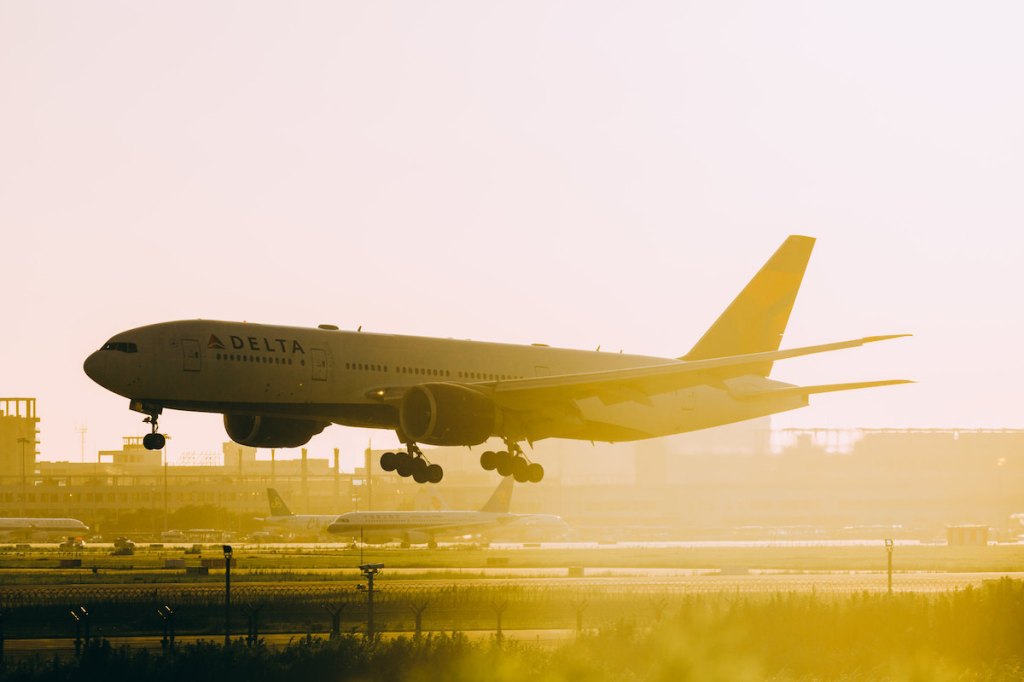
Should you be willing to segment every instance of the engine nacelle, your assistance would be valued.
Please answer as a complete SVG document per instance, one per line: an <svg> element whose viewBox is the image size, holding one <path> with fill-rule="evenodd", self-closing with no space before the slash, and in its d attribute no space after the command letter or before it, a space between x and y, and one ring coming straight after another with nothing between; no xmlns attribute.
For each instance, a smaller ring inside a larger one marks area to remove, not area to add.
<svg viewBox="0 0 1024 682"><path fill-rule="evenodd" d="M328 424L310 420L255 416L224 414L224 423L226 431L231 440L242 445L260 448L289 448L303 446L315 435L321 433Z"/></svg>
<svg viewBox="0 0 1024 682"><path fill-rule="evenodd" d="M460 385L444 383L428 383L411 387L406 391L400 406L400 425L404 435L414 442L443 446L474 445L482 443L494 433L498 415L495 405L488 397L477 391Z"/></svg>

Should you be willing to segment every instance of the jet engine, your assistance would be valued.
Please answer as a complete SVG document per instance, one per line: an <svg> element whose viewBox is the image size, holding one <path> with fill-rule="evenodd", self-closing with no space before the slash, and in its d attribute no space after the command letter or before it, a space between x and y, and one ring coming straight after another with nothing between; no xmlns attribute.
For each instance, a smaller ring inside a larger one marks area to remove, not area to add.
<svg viewBox="0 0 1024 682"><path fill-rule="evenodd" d="M414 386L408 389L404 395L400 407L400 425L404 435L414 442L443 446L475 445L483 442L494 433L497 423L498 413L494 404L488 397L477 391L463 386L445 383L428 383Z"/></svg>
<svg viewBox="0 0 1024 682"><path fill-rule="evenodd" d="M309 420L285 418L224 414L224 423L227 434L235 442L245 446L268 448L289 448L303 446L314 436L323 431L327 423Z"/></svg>

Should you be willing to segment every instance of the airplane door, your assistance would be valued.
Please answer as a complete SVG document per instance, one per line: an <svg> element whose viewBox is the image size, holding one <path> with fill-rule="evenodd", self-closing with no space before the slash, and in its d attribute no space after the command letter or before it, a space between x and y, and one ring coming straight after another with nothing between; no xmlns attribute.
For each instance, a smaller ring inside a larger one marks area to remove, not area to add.
<svg viewBox="0 0 1024 682"><path fill-rule="evenodd" d="M196 339L182 339L184 371L200 371L201 367L201 359L199 343Z"/></svg>
<svg viewBox="0 0 1024 682"><path fill-rule="evenodd" d="M311 349L312 375L313 380L326 381L328 377L328 368L326 351L322 349L315 349Z"/></svg>

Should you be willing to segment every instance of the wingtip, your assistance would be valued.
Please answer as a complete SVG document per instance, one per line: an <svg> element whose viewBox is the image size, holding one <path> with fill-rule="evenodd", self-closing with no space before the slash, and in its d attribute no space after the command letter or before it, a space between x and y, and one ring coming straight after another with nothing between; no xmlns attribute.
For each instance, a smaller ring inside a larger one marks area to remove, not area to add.
<svg viewBox="0 0 1024 682"><path fill-rule="evenodd" d="M914 335L910 333L902 333L898 334L880 335L865 337L863 340L864 343L870 343L901 338L910 337Z"/></svg>

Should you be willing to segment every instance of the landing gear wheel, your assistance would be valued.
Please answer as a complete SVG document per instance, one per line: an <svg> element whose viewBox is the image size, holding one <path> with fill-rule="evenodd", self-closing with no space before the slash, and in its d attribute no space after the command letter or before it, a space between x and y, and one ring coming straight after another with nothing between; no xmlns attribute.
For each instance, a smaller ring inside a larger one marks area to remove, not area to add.
<svg viewBox="0 0 1024 682"><path fill-rule="evenodd" d="M539 463L532 463L527 466L526 472L527 474L526 478L528 482L534 483L538 483L544 478L544 469Z"/></svg>
<svg viewBox="0 0 1024 682"><path fill-rule="evenodd" d="M166 436L158 432L158 418L162 411L162 407L138 403L133 401L131 405L131 409L142 412L148 415L142 422L150 424L151 432L143 437L143 446L148 450L162 450L166 444Z"/></svg>
<svg viewBox="0 0 1024 682"><path fill-rule="evenodd" d="M402 439L406 444L407 452L384 453L381 458L381 468L386 471L395 471L402 477L412 476L417 483L439 483L443 477L443 470L440 465L432 464L424 457L422 452L415 443L409 442Z"/></svg>
<svg viewBox="0 0 1024 682"><path fill-rule="evenodd" d="M528 471L529 463L522 457L517 456L512 458L512 474L515 480L520 483L525 483L529 481Z"/></svg>
<svg viewBox="0 0 1024 682"><path fill-rule="evenodd" d="M422 484L428 482L428 464L424 459L420 458L413 459L412 478L418 483Z"/></svg>
<svg viewBox="0 0 1024 682"><path fill-rule="evenodd" d="M481 455L480 462L483 469L488 470L496 470L502 477L513 476L515 480L521 483L531 482L536 483L541 481L544 476L544 469L540 464L532 463L526 456L521 446L513 438L503 438L507 450L501 451L486 451Z"/></svg>
<svg viewBox="0 0 1024 682"><path fill-rule="evenodd" d="M145 449L153 451L154 450L162 450L166 444L166 437L162 434L154 432L153 433L147 434L143 437L143 444Z"/></svg>
<svg viewBox="0 0 1024 682"><path fill-rule="evenodd" d="M507 477L513 473L513 457L510 453L503 451L496 453L496 464L495 468L500 475Z"/></svg>
<svg viewBox="0 0 1024 682"><path fill-rule="evenodd" d="M395 453L397 461L396 462L395 470L401 477L409 477L413 472L413 457L406 453Z"/></svg>

